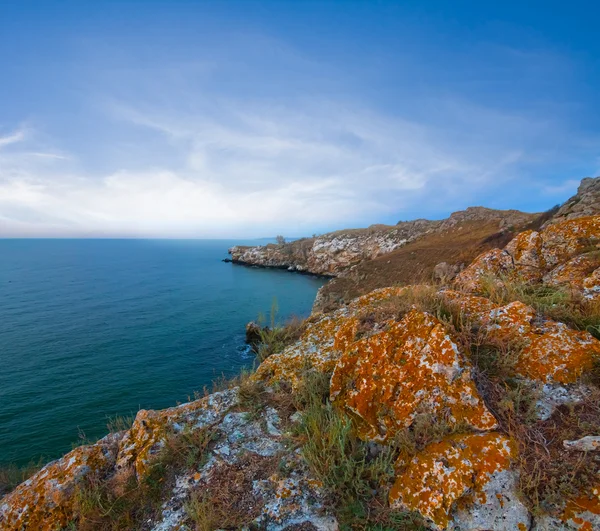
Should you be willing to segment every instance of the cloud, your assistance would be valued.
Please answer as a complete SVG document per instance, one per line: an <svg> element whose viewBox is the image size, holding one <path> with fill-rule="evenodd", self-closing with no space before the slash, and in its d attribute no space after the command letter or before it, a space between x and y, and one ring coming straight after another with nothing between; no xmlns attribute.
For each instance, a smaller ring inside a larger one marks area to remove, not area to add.
<svg viewBox="0 0 600 531"><path fill-rule="evenodd" d="M51 124L47 130L19 127L0 137L0 236L84 236L249 237L281 233L299 236L317 231L420 216L439 217L476 202L511 208L510 199L522 194L532 170L551 166L565 153L586 155L579 146L596 145L576 134L550 113L522 112L474 102L456 94L430 92L418 101L427 112L408 112L411 102L391 108L380 108L367 96L344 90L352 80L281 46L277 55L269 56L281 69L266 70L259 87L278 86L277 97L266 96L250 82L234 75L252 72L252 64L217 56L199 69L190 62L158 64L145 71L135 68L114 70L93 64L93 89L86 88L81 120L71 116L67 133L53 137ZM544 193L555 194L572 186L548 184ZM314 82L313 91L304 93L297 87L307 88L307 78ZM250 56L264 67L262 55L255 50ZM291 72L289 80L277 72Z"/></svg>

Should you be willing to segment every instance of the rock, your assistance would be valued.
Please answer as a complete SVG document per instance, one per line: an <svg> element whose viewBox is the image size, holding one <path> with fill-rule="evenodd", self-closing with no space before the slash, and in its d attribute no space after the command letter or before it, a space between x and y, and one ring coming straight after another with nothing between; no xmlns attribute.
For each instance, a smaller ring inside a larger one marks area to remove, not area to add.
<svg viewBox="0 0 600 531"><path fill-rule="evenodd" d="M600 267L593 271L594 272L584 279L582 283L583 289L583 295L585 299L592 301L598 301L600 298Z"/></svg>
<svg viewBox="0 0 600 531"><path fill-rule="evenodd" d="M594 531L600 528L600 486L598 485L591 488L589 493L580 496L566 503L566 504L559 516L543 515L537 518L531 531Z"/></svg>
<svg viewBox="0 0 600 531"><path fill-rule="evenodd" d="M470 375L470 365L463 359L443 324L427 313L414 310L406 315L402 321L389 323L387 329L348 346L337 363L331 381L331 399L358 420L358 432L361 438L376 441L384 441L395 435L396 431L409 427L417 414L425 412L440 420L444 419L451 424L465 423L480 431L494 429L497 423L480 398Z"/></svg>
<svg viewBox="0 0 600 531"><path fill-rule="evenodd" d="M95 444L77 447L60 459L49 463L33 476L0 500L0 528L4 531L20 531L25 529L39 531L52 531L66 527L73 517L76 487L88 476L102 477L113 470L122 433L104 437Z"/></svg>
<svg viewBox="0 0 600 531"><path fill-rule="evenodd" d="M510 468L516 451L512 442L506 436L496 433L453 435L440 442L429 445L408 463L399 462L401 470L390 493L390 503L393 508L417 511L431 522L436 529L480 530L484 529L503 530L530 529L530 518L528 512L521 503L515 491L515 477Z"/></svg>
<svg viewBox="0 0 600 531"><path fill-rule="evenodd" d="M446 283L454 279L458 273L460 269L458 265L454 264L449 264L446 262L441 262L435 266L433 273L435 279L443 283Z"/></svg>
<svg viewBox="0 0 600 531"><path fill-rule="evenodd" d="M324 511L322 487L319 481L310 478L305 464L298 454L293 454L284 458L284 464L282 468L292 470L291 474L282 476L278 471L267 479L254 482L253 490L256 494L266 501L261 514L255 522L260 528L269 531L282 531L302 526L320 531L338 531L339 527L336 519Z"/></svg>
<svg viewBox="0 0 600 531"><path fill-rule="evenodd" d="M397 296L402 293L404 288L384 288L372 292L355 300L347 306L331 313L318 315L313 322L309 322L299 341L285 349L280 353L274 354L261 363L255 374L256 379L268 382L283 381L291 382L293 389L297 388L306 369L311 368L322 373L331 373L342 352L354 341L359 322L357 317L360 312L364 312L385 300Z"/></svg>
<svg viewBox="0 0 600 531"><path fill-rule="evenodd" d="M566 384L574 383L583 371L591 368L600 355L600 342L587 332L572 330L562 323L548 320L536 314L534 309L518 301L502 306L493 304L488 299L446 289L442 294L447 303L458 307L465 317L473 325L486 331L488 341L502 347L512 344L517 355L515 369L520 376L546 383L556 382Z"/></svg>
<svg viewBox="0 0 600 531"><path fill-rule="evenodd" d="M228 250L233 263L279 268L328 276L338 276L343 275L356 265L394 251L418 239L427 234L451 230L461 223L478 221L498 223L498 230L514 226L522 226L536 218L537 214L528 214L513 210L495 210L482 207L471 207L465 210L453 213L447 220L433 221L423 219L401 222L393 226L383 225L374 225L365 229L351 229L338 231L311 238L306 238L282 244L270 244L262 246L235 246Z"/></svg>
<svg viewBox="0 0 600 531"><path fill-rule="evenodd" d="M251 347L254 352L257 352L259 344L262 342L262 338L261 333L263 329L259 324L251 320L246 326L245 331L245 342Z"/></svg>
<svg viewBox="0 0 600 531"><path fill-rule="evenodd" d="M545 278L552 286L567 282L571 279L578 279L583 282L582 275L590 273L598 259L598 254L588 252L600 246L600 216L563 220L547 226L540 232L526 231L518 235L501 251L496 249L482 254L469 266L456 277L456 285L465 291L476 292L481 290L485 281L489 281L489 277L495 277L500 283L502 278L517 279L528 282L542 282ZM593 289L597 284L593 278L587 288ZM580 255L587 257L572 260Z"/></svg>
<svg viewBox="0 0 600 531"><path fill-rule="evenodd" d="M569 450L575 450L587 452L588 451L596 451L600 450L600 436L587 436L580 439L571 441L567 440L563 441L564 447Z"/></svg>
<svg viewBox="0 0 600 531"><path fill-rule="evenodd" d="M543 284L551 286L564 286L569 289L582 292L584 289L584 283L587 282L592 291L600 286L600 279L593 279L595 270L600 270L600 253L596 252L592 252L579 255L560 265L548 272L543 278Z"/></svg>
<svg viewBox="0 0 600 531"><path fill-rule="evenodd" d="M592 178L583 178L578 188L577 194L565 202L554 216L552 220L549 221L548 225L566 219L576 219L576 218L600 215L600 177Z"/></svg>
<svg viewBox="0 0 600 531"><path fill-rule="evenodd" d="M116 466L118 471L124 473L133 465L138 478L144 477L153 458L160 450L169 435L182 432L184 428L191 429L200 429L215 423L226 414L229 409L237 403L237 390L228 390L213 394L201 399L175 407L159 411L147 410L140 410L137 415L131 428L125 435L119 447Z"/></svg>
<svg viewBox="0 0 600 531"><path fill-rule="evenodd" d="M544 383L541 385L536 385L537 382L530 382L539 398L538 398L536 406L538 420L548 420L559 405L572 405L580 403L590 394L590 388L579 382L575 384Z"/></svg>

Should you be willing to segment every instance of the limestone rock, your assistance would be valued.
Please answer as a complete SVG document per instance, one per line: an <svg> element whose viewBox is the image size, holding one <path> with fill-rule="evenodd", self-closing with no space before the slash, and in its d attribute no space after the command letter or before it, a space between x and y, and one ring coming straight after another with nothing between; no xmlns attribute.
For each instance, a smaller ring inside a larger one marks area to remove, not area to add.
<svg viewBox="0 0 600 531"><path fill-rule="evenodd" d="M530 521L529 514L516 495L514 477L510 469L515 452L513 444L506 436L496 433L482 433L453 436L428 446L408 463L400 462L401 469L390 493L390 504L396 508L417 511L430 521L436 529L479 530L483 529L504 530L529 529Z"/></svg>
<svg viewBox="0 0 600 531"><path fill-rule="evenodd" d="M255 378L269 382L281 380L290 382L295 389L298 385L305 370L309 368L325 373L332 372L338 359L341 355L354 340L359 323L357 316L360 311L365 311L386 299L397 296L402 293L404 288L396 288L392 287L376 290L364 296L354 300L351 304L334 312L317 316L315 321L308 324L299 341L277 354L271 356L261 363L256 372Z"/></svg>
<svg viewBox="0 0 600 531"><path fill-rule="evenodd" d="M565 202L560 208L553 218L548 224L554 223L564 219L575 219L581 217L591 216L600 214L600 177L592 178L583 178L578 188L577 194Z"/></svg>
<svg viewBox="0 0 600 531"><path fill-rule="evenodd" d="M20 485L13 491L0 500L0 528L5 531L19 531L23 530L52 531L66 527L72 518L75 501L75 489L88 474L102 476L114 468L118 447L122 434L108 436L94 444L77 447L60 459L49 463L31 478Z"/></svg>
<svg viewBox="0 0 600 531"><path fill-rule="evenodd" d="M367 440L383 441L393 436L396 431L410 426L418 412L426 412L439 419L444 418L450 423L466 423L475 429L488 430L496 427L496 421L480 398L470 375L470 366L460 355L457 347L442 324L429 314L413 310L400 322L389 323L387 329L350 345L336 364L331 383L331 398L342 408L357 418L360 436Z"/></svg>
<svg viewBox="0 0 600 531"><path fill-rule="evenodd" d="M590 492L568 502L559 516L545 515L537 518L532 531L594 531L600 528L600 485L590 488Z"/></svg>
<svg viewBox="0 0 600 531"><path fill-rule="evenodd" d="M580 439L571 441L567 440L563 441L564 447L569 450L588 451L600 451L600 436L587 436Z"/></svg>
<svg viewBox="0 0 600 531"><path fill-rule="evenodd" d="M229 390L213 394L201 399L175 407L157 411L140 409L131 428L124 436L119 448L116 466L118 471L126 471L130 466L134 466L138 478L143 477L146 473L153 456L159 452L167 436L173 433L180 433L184 428L191 429L203 428L214 423L223 417L226 413L237 401L237 395L236 390Z"/></svg>
<svg viewBox="0 0 600 531"><path fill-rule="evenodd" d="M515 367L518 375L546 383L556 382L567 384L574 383L584 370L591 368L596 359L600 359L600 342L587 332L572 330L563 324L548 320L536 314L534 309L518 301L503 306L495 305L485 298L448 290L443 292L443 296L449 304L456 305L471 323L487 332L487 340L500 346L513 345L518 355Z"/></svg>
<svg viewBox="0 0 600 531"><path fill-rule="evenodd" d="M456 277L456 285L464 290L474 292L482 290L482 283L494 276L499 280L503 277L519 279L530 282L540 282L544 280L553 285L568 282L571 278L583 283L583 275L588 274L597 267L598 255L589 251L600 247L600 216L593 216L561 221L547 226L540 232L526 231L518 235L501 251L496 249L482 254L469 266ZM588 290L593 290L597 284L595 278L590 278L586 286ZM580 254L586 257L576 259Z"/></svg>

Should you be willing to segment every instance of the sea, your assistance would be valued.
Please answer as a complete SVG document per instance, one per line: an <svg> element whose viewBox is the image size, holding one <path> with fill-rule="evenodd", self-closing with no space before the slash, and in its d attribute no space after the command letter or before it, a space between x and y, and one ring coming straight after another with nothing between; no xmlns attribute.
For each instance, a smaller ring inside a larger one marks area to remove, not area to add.
<svg viewBox="0 0 600 531"><path fill-rule="evenodd" d="M256 361L244 342L245 323L262 315L269 322L272 311L279 323L293 316L307 316L323 279L279 270L252 268L222 262L230 245L253 242L216 240L0 239L0 464L53 459L70 450L74 444L104 436L111 416L134 416L139 409L160 409L188 401L218 378L233 376Z"/></svg>

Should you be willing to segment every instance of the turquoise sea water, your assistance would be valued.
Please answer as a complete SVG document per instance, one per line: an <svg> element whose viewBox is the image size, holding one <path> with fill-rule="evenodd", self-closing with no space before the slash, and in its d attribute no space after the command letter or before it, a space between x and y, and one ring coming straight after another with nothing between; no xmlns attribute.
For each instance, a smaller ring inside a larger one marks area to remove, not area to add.
<svg viewBox="0 0 600 531"><path fill-rule="evenodd" d="M308 315L321 279L275 270L246 268L221 262L229 246L239 242L202 240L0 240L0 462L24 462L43 456L50 459L67 451L83 432L90 440L106 433L106 416L134 414L140 408L163 408L182 402L220 375L232 376L254 361L244 345L244 325L262 312L268 314L274 297L279 304L279 316Z"/></svg>

